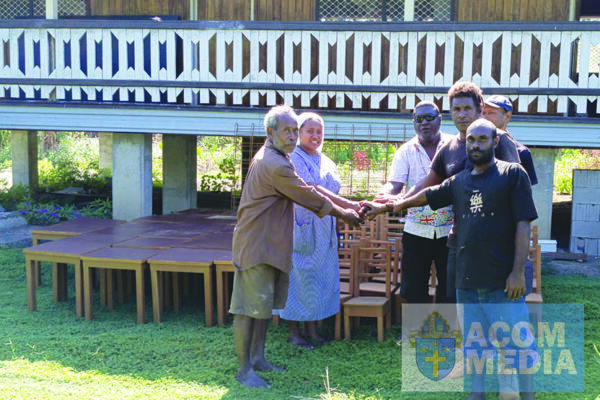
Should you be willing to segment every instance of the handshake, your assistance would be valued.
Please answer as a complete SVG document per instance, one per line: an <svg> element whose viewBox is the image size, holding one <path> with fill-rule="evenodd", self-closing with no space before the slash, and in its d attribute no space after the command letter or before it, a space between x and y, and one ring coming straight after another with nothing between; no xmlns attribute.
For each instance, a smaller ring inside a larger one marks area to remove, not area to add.
<svg viewBox="0 0 600 400"><path fill-rule="evenodd" d="M396 196L386 195L377 195L373 201L367 201L353 202L353 205L343 210L341 215L338 216L348 224L355 227L368 220L372 219L379 214L390 211L399 212L403 209L406 208L404 200Z"/></svg>
<svg viewBox="0 0 600 400"><path fill-rule="evenodd" d="M403 199L393 195L379 194L371 201L365 201L361 202L361 206L360 213L370 220L382 213L391 211L397 213L408 207L405 207Z"/></svg>

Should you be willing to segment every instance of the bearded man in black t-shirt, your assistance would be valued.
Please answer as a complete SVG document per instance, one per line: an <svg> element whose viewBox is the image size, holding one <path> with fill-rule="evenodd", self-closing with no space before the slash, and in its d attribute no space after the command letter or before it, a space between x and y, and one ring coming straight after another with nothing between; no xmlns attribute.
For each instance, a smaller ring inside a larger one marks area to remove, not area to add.
<svg viewBox="0 0 600 400"><path fill-rule="evenodd" d="M519 164L495 160L494 150L499 140L495 126L487 120L481 119L472 123L467 130L466 149L471 166L446 180L441 184L421 191L416 195L383 205L368 202L372 210L367 214L370 218L391 208L397 212L409 207L428 205L434 210L452 204L455 212L454 229L457 247L456 258L456 288L458 302L465 305L465 333L476 323L483 327L482 332L487 333L494 322L501 321L511 327L530 320L524 299L525 287L524 267L528 255L531 221L537 218L528 175ZM516 338L508 341L506 348L518 355L519 367L531 368L528 362L536 363L539 359L529 329L518 331L523 336L515 343ZM485 399L485 377L483 373L471 372L471 393L469 400ZM524 400L534 398L530 375L522 374L518 378ZM481 357L479 344L470 348L467 336L465 347L467 359L474 354ZM501 381L501 399L519 399L519 392L504 391ZM527 348L519 347L518 343L529 342L529 338L533 343ZM486 338L490 343L496 339L490 336ZM500 348L500 354L506 349Z"/></svg>
<svg viewBox="0 0 600 400"><path fill-rule="evenodd" d="M466 169L474 165L467 159L466 142L466 133L469 126L482 115L483 97L482 90L472 82L458 81L448 91L450 106L450 113L453 121L458 130L456 136L440 149L431 162L431 167L427 176L408 191L403 197L408 197L425 188L436 185ZM453 263L456 255L456 236L453 227L448 236L447 245L449 249L447 269L447 296L451 297L455 290L455 267ZM513 163L519 163L519 158L515 144L504 135L498 139L494 154L497 159Z"/></svg>

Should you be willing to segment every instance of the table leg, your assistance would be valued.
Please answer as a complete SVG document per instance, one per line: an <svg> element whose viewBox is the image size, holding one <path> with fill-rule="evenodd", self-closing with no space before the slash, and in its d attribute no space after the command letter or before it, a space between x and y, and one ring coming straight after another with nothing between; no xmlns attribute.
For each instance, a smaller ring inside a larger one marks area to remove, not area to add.
<svg viewBox="0 0 600 400"><path fill-rule="evenodd" d="M28 257L26 257L26 277L27 287L28 309L30 311L36 311L36 289L37 285L36 274L37 265L35 260L32 260Z"/></svg>
<svg viewBox="0 0 600 400"><path fill-rule="evenodd" d="M78 317L84 316L83 293L83 279L82 277L83 273L82 268L82 263L80 260L75 266L75 287L76 309L76 313Z"/></svg>
<svg viewBox="0 0 600 400"><path fill-rule="evenodd" d="M59 268L58 263L53 262L52 265L52 298L54 302L58 302L59 300Z"/></svg>
<svg viewBox="0 0 600 400"><path fill-rule="evenodd" d="M171 272L172 284L173 306L173 310L176 312L180 311L181 306L181 302L179 290L179 277L180 273L178 272Z"/></svg>
<svg viewBox="0 0 600 400"><path fill-rule="evenodd" d="M172 298L173 300L172 293L172 277L174 274L174 272L163 271L162 275L163 285L163 302L164 306L169 308L173 305Z"/></svg>
<svg viewBox="0 0 600 400"><path fill-rule="evenodd" d="M205 300L205 305L206 323L207 327L212 327L214 323L213 318L213 296L212 291L213 273L213 269L210 265L208 269L203 275L204 280Z"/></svg>
<svg viewBox="0 0 600 400"><path fill-rule="evenodd" d="M136 267L136 288L137 310L137 322L141 324L145 323L145 307L144 284L144 278L143 274L144 270L143 266Z"/></svg>
<svg viewBox="0 0 600 400"><path fill-rule="evenodd" d="M59 301L63 301L67 299L67 265L63 263L52 263L52 271L53 301L57 302Z"/></svg>
<svg viewBox="0 0 600 400"><path fill-rule="evenodd" d="M126 291L125 283L126 275L128 271L126 270L119 270L114 272L117 274L116 281L117 279L117 295L118 303L120 304L124 304L127 296Z"/></svg>
<svg viewBox="0 0 600 400"><path fill-rule="evenodd" d="M106 290L107 298L106 305L107 303L107 308L110 312L114 310L114 282L113 280L115 271L114 271L110 269L106 269Z"/></svg>
<svg viewBox="0 0 600 400"><path fill-rule="evenodd" d="M153 314L155 323L161 323L162 310L161 309L161 287L162 281L161 277L162 273L155 268L151 268L151 288L152 294Z"/></svg>
<svg viewBox="0 0 600 400"><path fill-rule="evenodd" d="M60 283L61 281L60 289L61 297L60 295L60 300L65 302L68 298L68 287L67 289L68 273L67 264L61 263L62 267L60 269Z"/></svg>
<svg viewBox="0 0 600 400"><path fill-rule="evenodd" d="M107 302L106 286L106 269L101 268L97 268L98 273L98 277L100 289L100 305L102 306L106 306Z"/></svg>
<svg viewBox="0 0 600 400"><path fill-rule="evenodd" d="M217 322L218 326L223 326L225 321L225 316L226 314L224 308L224 303L225 303L224 299L225 295L224 288L223 275L226 273L217 269L216 274L216 279L217 301Z"/></svg>
<svg viewBox="0 0 600 400"><path fill-rule="evenodd" d="M90 274L91 267L83 263L83 293L84 297L85 319L88 320L92 320L93 316L92 305L92 289L91 272Z"/></svg>
<svg viewBox="0 0 600 400"><path fill-rule="evenodd" d="M34 275L36 281L36 285L39 286L42 284L41 277L41 262L39 261L35 261L35 266L36 272ZM40 241L36 238L32 238L32 242L33 246L34 246L38 245Z"/></svg>

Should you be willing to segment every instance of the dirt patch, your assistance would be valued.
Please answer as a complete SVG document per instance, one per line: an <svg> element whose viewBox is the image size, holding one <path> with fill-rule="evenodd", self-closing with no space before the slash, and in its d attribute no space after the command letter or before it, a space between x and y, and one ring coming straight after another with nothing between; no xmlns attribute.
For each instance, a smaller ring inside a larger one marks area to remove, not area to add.
<svg viewBox="0 0 600 400"><path fill-rule="evenodd" d="M586 277L600 277L600 257L588 256L587 260L583 262L579 261L568 261L551 259L542 256L542 268L545 273L553 275L578 275Z"/></svg>

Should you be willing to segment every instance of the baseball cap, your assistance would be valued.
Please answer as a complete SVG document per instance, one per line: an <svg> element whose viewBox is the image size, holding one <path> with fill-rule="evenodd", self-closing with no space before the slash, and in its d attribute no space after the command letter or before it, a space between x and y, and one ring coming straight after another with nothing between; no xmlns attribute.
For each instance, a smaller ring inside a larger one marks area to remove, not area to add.
<svg viewBox="0 0 600 400"><path fill-rule="evenodd" d="M513 109L512 104L509 99L503 96L499 95L492 95L485 100L485 104L487 104L493 107L497 108L501 108L505 110L507 112L511 112L512 114Z"/></svg>

